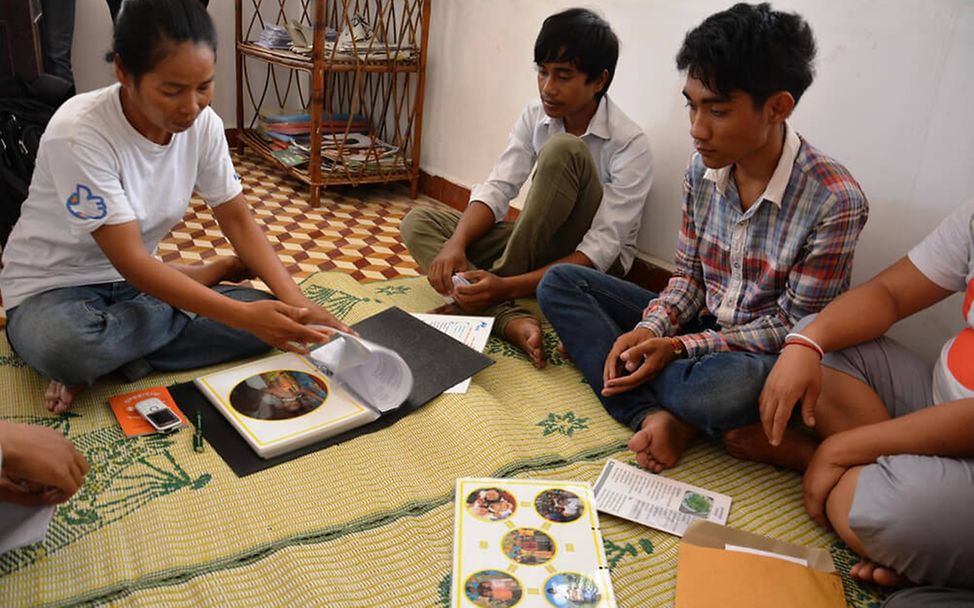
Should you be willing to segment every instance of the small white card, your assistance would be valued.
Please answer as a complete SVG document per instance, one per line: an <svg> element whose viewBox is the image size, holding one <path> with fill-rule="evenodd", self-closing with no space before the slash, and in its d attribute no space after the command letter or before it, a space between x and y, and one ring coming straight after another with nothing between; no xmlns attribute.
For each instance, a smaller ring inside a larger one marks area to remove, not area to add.
<svg viewBox="0 0 974 608"><path fill-rule="evenodd" d="M672 534L682 537L690 523L697 519L703 519L723 525L727 522L732 499L728 496L660 476L610 458L594 485L594 493L599 511L613 515Z"/></svg>
<svg viewBox="0 0 974 608"><path fill-rule="evenodd" d="M414 317L479 352L483 352L490 335L494 320L494 317L453 315L444 315L421 313L412 313ZM443 392L463 395L468 391L471 380L469 378Z"/></svg>

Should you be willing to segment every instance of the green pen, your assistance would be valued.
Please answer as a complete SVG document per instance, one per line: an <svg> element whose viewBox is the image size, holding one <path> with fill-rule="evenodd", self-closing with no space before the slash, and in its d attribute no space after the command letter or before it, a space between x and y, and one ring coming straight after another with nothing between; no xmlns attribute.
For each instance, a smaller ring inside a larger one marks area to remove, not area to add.
<svg viewBox="0 0 974 608"><path fill-rule="evenodd" d="M193 448L195 452L204 452L204 441L202 429L202 423L201 412L198 410L196 414L196 425L195 432L193 436Z"/></svg>

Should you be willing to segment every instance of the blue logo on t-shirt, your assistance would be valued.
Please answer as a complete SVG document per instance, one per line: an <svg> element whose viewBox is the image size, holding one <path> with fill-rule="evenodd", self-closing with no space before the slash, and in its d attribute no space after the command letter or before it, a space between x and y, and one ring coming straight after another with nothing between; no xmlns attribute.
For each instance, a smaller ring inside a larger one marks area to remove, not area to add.
<svg viewBox="0 0 974 608"><path fill-rule="evenodd" d="M107 206L103 197L92 194L91 188L84 185L78 184L75 192L70 195L66 202L66 207L70 214L82 220L97 220L103 218L107 215Z"/></svg>

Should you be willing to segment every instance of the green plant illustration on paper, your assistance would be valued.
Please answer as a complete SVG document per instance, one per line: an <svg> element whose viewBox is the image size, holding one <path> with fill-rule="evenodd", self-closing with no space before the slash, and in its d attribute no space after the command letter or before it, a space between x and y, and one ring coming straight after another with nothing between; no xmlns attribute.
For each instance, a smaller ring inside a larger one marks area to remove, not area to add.
<svg viewBox="0 0 974 608"><path fill-rule="evenodd" d="M713 498L708 496L691 491L686 491L679 507L680 512L704 518L708 516L713 506Z"/></svg>

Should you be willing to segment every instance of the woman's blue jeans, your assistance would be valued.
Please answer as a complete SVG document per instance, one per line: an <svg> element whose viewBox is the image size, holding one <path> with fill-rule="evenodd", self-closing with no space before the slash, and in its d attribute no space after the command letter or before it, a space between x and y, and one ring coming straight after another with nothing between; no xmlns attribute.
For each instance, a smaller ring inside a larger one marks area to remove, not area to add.
<svg viewBox="0 0 974 608"><path fill-rule="evenodd" d="M121 281L117 282L55 289L32 296L7 312L7 337L16 353L40 373L69 386L93 384L100 377L117 370L131 381L142 377L153 371L173 371L197 368L260 354L270 348L251 333L231 328L211 319L186 313ZM211 288L230 298L241 301L272 299L272 295L254 289L231 285L218 285Z"/></svg>
<svg viewBox="0 0 974 608"><path fill-rule="evenodd" d="M583 266L560 264L549 269L538 286L537 295L542 311L554 328L574 361L610 415L618 421L637 431L647 414L662 408L715 439L724 431L759 422L758 396L778 355L737 351L713 353L696 358L674 360L655 377L625 393L609 397L602 396L604 362L615 341L621 334L632 330L641 319L643 310L655 294L632 283ZM692 333L717 328L711 316L709 321L698 321L684 326L681 333Z"/></svg>

